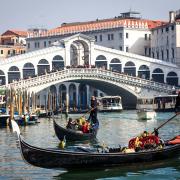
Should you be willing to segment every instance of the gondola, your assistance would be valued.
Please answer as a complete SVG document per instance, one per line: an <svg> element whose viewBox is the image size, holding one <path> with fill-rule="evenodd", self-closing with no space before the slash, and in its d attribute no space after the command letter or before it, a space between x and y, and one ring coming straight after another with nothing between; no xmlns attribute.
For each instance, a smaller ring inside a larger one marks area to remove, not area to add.
<svg viewBox="0 0 180 180"><path fill-rule="evenodd" d="M59 140L63 140L65 135L66 140L70 141L74 141L76 140L78 141L91 139L97 138L96 137L98 129L93 129L91 133L84 133L70 129L68 129L64 128L57 124L55 120L53 120L53 122L55 133Z"/></svg>
<svg viewBox="0 0 180 180"><path fill-rule="evenodd" d="M16 131L18 136L20 146L21 154L24 160L28 163L34 166L45 168L52 168L56 169L61 168L71 169L84 168L102 167L119 166L123 166L132 164L136 164L146 162L153 162L161 160L166 160L169 158L179 157L178 156L180 153L180 144L172 145L167 145L162 149L156 149L131 153L114 152L114 153L107 152L89 151L80 151L50 149L46 149L33 146L24 141L22 136L20 135L20 131L18 125L13 121L12 123L13 131Z"/></svg>

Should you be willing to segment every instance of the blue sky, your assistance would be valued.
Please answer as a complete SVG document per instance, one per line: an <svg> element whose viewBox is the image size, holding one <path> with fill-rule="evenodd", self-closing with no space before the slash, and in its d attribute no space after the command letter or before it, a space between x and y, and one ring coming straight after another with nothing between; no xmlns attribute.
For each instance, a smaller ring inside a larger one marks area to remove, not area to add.
<svg viewBox="0 0 180 180"><path fill-rule="evenodd" d="M170 10L176 10L180 9L180 0L0 0L0 8L1 6L0 15L0 34L9 29L19 29L26 30L29 28L39 27L40 28L46 28L51 29L60 26L64 22L77 22L84 21L114 17L120 15L121 12L125 12L131 10L137 11L141 12L142 17L146 19L161 20L168 20L168 15Z"/></svg>

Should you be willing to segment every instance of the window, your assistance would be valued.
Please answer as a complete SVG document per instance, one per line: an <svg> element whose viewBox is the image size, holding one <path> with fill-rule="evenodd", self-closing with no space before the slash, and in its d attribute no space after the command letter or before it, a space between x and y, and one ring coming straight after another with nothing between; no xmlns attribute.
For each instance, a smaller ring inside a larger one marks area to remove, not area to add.
<svg viewBox="0 0 180 180"><path fill-rule="evenodd" d="M102 35L100 35L100 41L102 41Z"/></svg>
<svg viewBox="0 0 180 180"><path fill-rule="evenodd" d="M127 48L126 46L126 52L130 51L129 50L128 46Z"/></svg>
<svg viewBox="0 0 180 180"><path fill-rule="evenodd" d="M48 46L46 45L46 41L44 41L44 47Z"/></svg>
<svg viewBox="0 0 180 180"><path fill-rule="evenodd" d="M122 51L122 46L119 47L120 51Z"/></svg>
<svg viewBox="0 0 180 180"><path fill-rule="evenodd" d="M8 50L8 56L10 54L10 50Z"/></svg>
<svg viewBox="0 0 180 180"><path fill-rule="evenodd" d="M151 56L151 48L149 48L149 56Z"/></svg>
<svg viewBox="0 0 180 180"><path fill-rule="evenodd" d="M157 53L157 59L159 59L159 52L157 50L156 55Z"/></svg>
<svg viewBox="0 0 180 180"><path fill-rule="evenodd" d="M147 40L147 34L145 34L145 40Z"/></svg>
<svg viewBox="0 0 180 180"><path fill-rule="evenodd" d="M122 39L122 33L119 33L119 38Z"/></svg>
<svg viewBox="0 0 180 180"><path fill-rule="evenodd" d="M48 44L51 45L51 41L48 41Z"/></svg>
<svg viewBox="0 0 180 180"><path fill-rule="evenodd" d="M126 38L129 38L129 36L127 32L126 34Z"/></svg>
<svg viewBox="0 0 180 180"><path fill-rule="evenodd" d="M171 28L172 32L174 29L174 25L172 25Z"/></svg>
<svg viewBox="0 0 180 180"><path fill-rule="evenodd" d="M145 57L147 54L147 47L145 47L144 49Z"/></svg>
<svg viewBox="0 0 180 180"><path fill-rule="evenodd" d="M1 54L3 54L3 50L1 50Z"/></svg>
<svg viewBox="0 0 180 180"><path fill-rule="evenodd" d="M37 42L35 42L34 45L35 48L37 48Z"/></svg>
<svg viewBox="0 0 180 180"><path fill-rule="evenodd" d="M174 49L172 47L172 57L174 60Z"/></svg>
<svg viewBox="0 0 180 180"><path fill-rule="evenodd" d="M151 40L151 34L149 34L149 40Z"/></svg>
<svg viewBox="0 0 180 180"><path fill-rule="evenodd" d="M163 61L164 59L164 54L163 50L161 50L161 55Z"/></svg>
<svg viewBox="0 0 180 180"><path fill-rule="evenodd" d="M111 34L111 40L114 40L114 34Z"/></svg>
<svg viewBox="0 0 180 180"><path fill-rule="evenodd" d="M40 47L40 43L38 41L37 43L37 47L39 48Z"/></svg>
<svg viewBox="0 0 180 180"><path fill-rule="evenodd" d="M111 37L109 33L108 35L108 39L109 41Z"/></svg>
<svg viewBox="0 0 180 180"><path fill-rule="evenodd" d="M26 44L28 45L28 49L30 49L30 43Z"/></svg>
<svg viewBox="0 0 180 180"><path fill-rule="evenodd" d="M114 40L114 34L108 34L108 40Z"/></svg>
<svg viewBox="0 0 180 180"><path fill-rule="evenodd" d="M168 26L167 28L166 26L166 32L170 31L169 30Z"/></svg>
<svg viewBox="0 0 180 180"><path fill-rule="evenodd" d="M167 48L166 52L167 58L167 62L169 59L169 50Z"/></svg>
<svg viewBox="0 0 180 180"><path fill-rule="evenodd" d="M161 30L161 33L163 33L163 27Z"/></svg>
<svg viewBox="0 0 180 180"><path fill-rule="evenodd" d="M97 43L97 36L95 36L95 40Z"/></svg>
<svg viewBox="0 0 180 180"><path fill-rule="evenodd" d="M154 59L154 52L152 52L152 56Z"/></svg>

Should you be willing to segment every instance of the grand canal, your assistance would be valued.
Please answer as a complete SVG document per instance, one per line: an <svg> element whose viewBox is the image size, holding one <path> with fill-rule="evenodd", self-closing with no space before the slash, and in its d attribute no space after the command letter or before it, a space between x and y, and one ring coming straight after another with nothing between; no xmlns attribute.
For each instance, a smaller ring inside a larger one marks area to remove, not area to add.
<svg viewBox="0 0 180 180"><path fill-rule="evenodd" d="M113 180L117 179L128 180L133 180L138 179L149 180L153 179L160 180L180 180L180 157L166 161L153 163L148 163L129 166L101 169L88 170L68 171L64 169L54 170L40 168L29 165L24 162L17 147L16 136L9 128L0 128L0 179L46 179L109 179ZM68 145L78 145L89 146L107 144L105 145L116 147L120 144L123 146L127 145L129 139L139 134L145 130L151 131L173 115L172 113L158 113L156 120L143 121L139 121L136 114L136 111L124 111L121 113L99 113L98 116L100 123L100 127L96 141L91 142L87 141L83 142L76 142ZM52 119L44 118L39 120L41 122L36 125L32 126L21 127L21 132L27 142L40 147L51 148L58 147L58 140L54 133ZM171 138L180 133L180 116L178 116L159 130L161 136L165 139ZM58 123L65 125L66 121L64 117L60 115L56 117ZM78 117L81 115L69 115L72 117Z"/></svg>

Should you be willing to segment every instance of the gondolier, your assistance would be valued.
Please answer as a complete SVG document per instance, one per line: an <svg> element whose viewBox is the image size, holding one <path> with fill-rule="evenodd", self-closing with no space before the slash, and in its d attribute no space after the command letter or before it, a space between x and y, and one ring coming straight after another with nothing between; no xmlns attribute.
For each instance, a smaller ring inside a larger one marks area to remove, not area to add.
<svg viewBox="0 0 180 180"><path fill-rule="evenodd" d="M88 121L92 122L90 123L95 127L93 128L98 128L99 124L99 122L97 116L97 104L98 106L97 100L94 95L93 97L92 95L91 100L91 108L92 108L89 116Z"/></svg>

